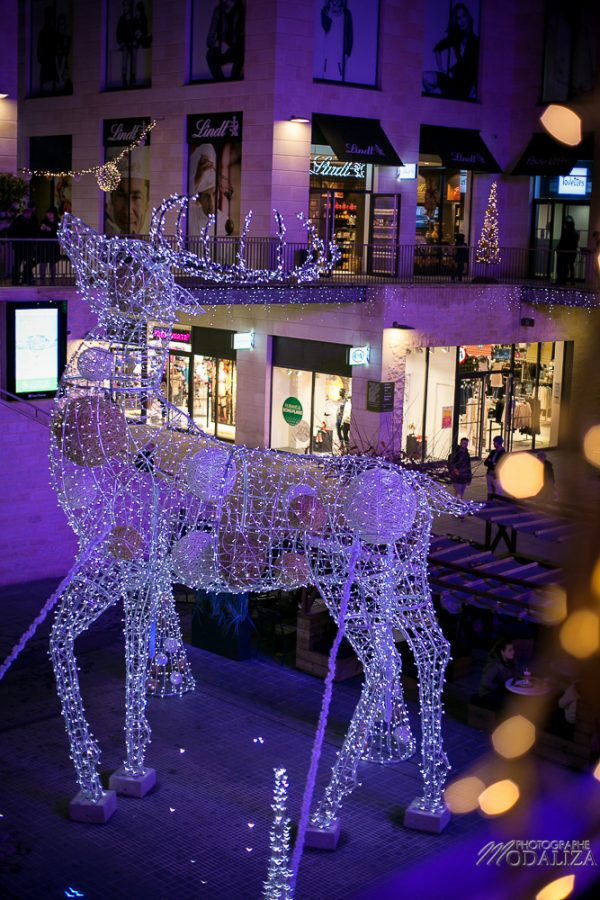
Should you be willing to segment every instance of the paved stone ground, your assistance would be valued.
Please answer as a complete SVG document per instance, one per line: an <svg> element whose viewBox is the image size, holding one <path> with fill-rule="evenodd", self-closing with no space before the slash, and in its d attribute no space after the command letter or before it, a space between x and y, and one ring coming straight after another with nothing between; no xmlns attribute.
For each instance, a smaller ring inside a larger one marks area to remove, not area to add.
<svg viewBox="0 0 600 900"><path fill-rule="evenodd" d="M77 790L47 651L47 623L0 684L0 897L5 900L33 900L83 895L90 900L205 898L209 900L258 900L267 871L273 768L284 764L291 779L288 812L293 821L298 817L324 683L265 656L239 663L188 646L198 689L181 699L151 699L148 712L154 735L146 761L158 771L157 787L142 801L120 798L118 811L106 827L69 822L66 805ZM411 898L458 900L532 900L536 891L508 881L506 870L476 868L477 851L490 839L551 837L584 839L594 833L584 815L586 802L600 810L599 783L533 760L517 771L530 796L529 812L491 822L476 813L454 818L442 836L430 836L402 828L403 809L419 791L418 761L414 759L396 766L361 765L361 787L344 803L342 840L336 853L304 852L295 900ZM84 699L93 730L103 748L103 780L122 763L124 673L121 610L110 610L77 645ZM0 661L34 617L56 583L38 583L0 591L3 625L0 635ZM460 694L448 685L448 706L453 712L445 717L444 736L454 775L464 771L489 751L489 737L461 722ZM336 685L318 783L324 785L359 694L360 678ZM191 606L181 604L184 636L189 638ZM566 872L552 869L544 871L541 884ZM536 795L552 805L536 809ZM416 703L409 703L414 724L418 719ZM484 528L469 520L459 526Z"/></svg>
<svg viewBox="0 0 600 900"><path fill-rule="evenodd" d="M153 734L147 761L158 769L158 785L144 800L120 799L118 811L107 826L82 825L67 820L67 801L77 792L47 652L47 627L38 635L0 684L0 768L3 774L0 807L0 897L22 900L61 897L70 886L92 898L207 898L221 900L259 897L267 869L273 766L286 765L290 780L289 815L297 819L324 683L265 657L236 663L190 646L189 654L197 680L197 690L181 699L151 699L149 713ZM419 791L417 758L397 766L361 765L362 785L344 805L342 844L334 854L306 851L301 867L296 897L300 900L355 897L381 877L440 852L486 829L477 815L456 819L442 836L427 836L401 827L402 810ZM113 609L79 643L80 674L88 715L103 749L102 768L105 777L121 764L123 748L123 666L120 610ZM14 592L4 589L1 599L4 614L2 658L54 586L37 583ZM358 696L360 680L337 684L320 769L320 783L324 783ZM486 750L487 737L447 717L446 744L456 772ZM184 629L189 627L189 607L182 606Z"/></svg>

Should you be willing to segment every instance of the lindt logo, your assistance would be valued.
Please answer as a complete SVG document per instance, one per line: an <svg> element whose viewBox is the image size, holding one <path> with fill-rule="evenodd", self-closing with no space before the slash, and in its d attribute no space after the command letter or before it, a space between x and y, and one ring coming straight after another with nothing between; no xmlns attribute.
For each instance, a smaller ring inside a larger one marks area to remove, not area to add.
<svg viewBox="0 0 600 900"><path fill-rule="evenodd" d="M213 126L211 117L196 120L195 126L192 135L192 139L196 140L208 138L222 138L227 136L236 137L239 135L239 120L236 116L224 119L217 126Z"/></svg>
<svg viewBox="0 0 600 900"><path fill-rule="evenodd" d="M478 152L474 152L469 155L465 155L460 151L452 151L451 155L453 162L476 163L485 163L486 161L482 155Z"/></svg>
<svg viewBox="0 0 600 900"><path fill-rule="evenodd" d="M346 143L345 146L348 153L356 154L357 155L372 156L376 155L381 156L385 155L383 150L379 145L375 144L362 147L355 143Z"/></svg>
<svg viewBox="0 0 600 900"><path fill-rule="evenodd" d="M119 141L132 142L137 141L145 125L143 124L135 124L130 130L126 130L122 122L114 123L110 128L109 137L110 141Z"/></svg>

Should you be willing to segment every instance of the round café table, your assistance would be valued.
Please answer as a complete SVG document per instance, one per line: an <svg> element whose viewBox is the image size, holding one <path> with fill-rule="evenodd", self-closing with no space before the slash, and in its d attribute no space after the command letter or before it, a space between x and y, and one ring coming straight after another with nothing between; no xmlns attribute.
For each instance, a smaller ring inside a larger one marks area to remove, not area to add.
<svg viewBox="0 0 600 900"><path fill-rule="evenodd" d="M531 676L527 678L523 676L509 678L505 683L506 689L513 693L525 696L538 696L546 694L550 692L551 688L545 680Z"/></svg>

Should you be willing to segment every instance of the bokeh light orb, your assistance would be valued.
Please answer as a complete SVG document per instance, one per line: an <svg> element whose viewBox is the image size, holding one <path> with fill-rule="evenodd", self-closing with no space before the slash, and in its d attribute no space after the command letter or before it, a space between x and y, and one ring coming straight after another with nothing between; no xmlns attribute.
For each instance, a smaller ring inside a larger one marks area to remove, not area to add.
<svg viewBox="0 0 600 900"><path fill-rule="evenodd" d="M575 886L575 874L570 874L561 877L550 882L535 894L535 900L564 900L572 894Z"/></svg>
<svg viewBox="0 0 600 900"><path fill-rule="evenodd" d="M465 814L477 809L479 797L485 788L484 782L479 778L475 776L467 776L456 780L449 784L444 793L444 797L446 804L452 813L457 814Z"/></svg>
<svg viewBox="0 0 600 900"><path fill-rule="evenodd" d="M556 140L570 146L576 146L582 141L581 122L579 115L567 107L557 104L550 104L546 109L540 118L540 121L548 133Z"/></svg>
<svg viewBox="0 0 600 900"><path fill-rule="evenodd" d="M535 725L522 715L516 715L507 719L497 726L491 736L492 745L497 753L507 759L513 759L523 755L534 746L536 735Z"/></svg>
<svg viewBox="0 0 600 900"><path fill-rule="evenodd" d="M584 436L583 447L584 455L588 462L596 467L600 468L600 425L595 425L590 428Z"/></svg>
<svg viewBox="0 0 600 900"><path fill-rule="evenodd" d="M544 480L544 467L542 461L529 453L508 453L503 456L497 466L497 477L504 492L518 499L523 499L535 496L542 489Z"/></svg>
<svg viewBox="0 0 600 900"><path fill-rule="evenodd" d="M516 804L520 796L520 792L516 783L510 779L503 779L488 786L478 797L478 803L482 812L490 817L504 814Z"/></svg>
<svg viewBox="0 0 600 900"><path fill-rule="evenodd" d="M600 647L600 621L597 613L592 610L582 609L572 612L562 626L560 632L560 643L565 651L576 658L583 659L593 655Z"/></svg>

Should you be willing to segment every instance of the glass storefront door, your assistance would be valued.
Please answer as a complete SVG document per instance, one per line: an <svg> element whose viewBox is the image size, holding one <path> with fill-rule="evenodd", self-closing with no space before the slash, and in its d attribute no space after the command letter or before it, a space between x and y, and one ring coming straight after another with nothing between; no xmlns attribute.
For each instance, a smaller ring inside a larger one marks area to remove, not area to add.
<svg viewBox="0 0 600 900"><path fill-rule="evenodd" d="M533 247L531 276L551 279L556 277L557 248L565 222L570 217L573 221L579 237L579 249L587 248L589 237L589 219L590 207L586 204L557 201L535 201L533 215ZM586 256L578 252L575 262L575 280L585 279Z"/></svg>
<svg viewBox="0 0 600 900"><path fill-rule="evenodd" d="M272 386L271 448L297 453L331 454L343 452L337 425L341 399L340 391L344 390L346 399L351 399L351 378L342 376L274 366Z"/></svg>
<svg viewBox="0 0 600 900"><path fill-rule="evenodd" d="M207 433L226 440L235 440L235 405L237 388L236 379L236 366L233 360L215 358L194 353L193 360L192 401L192 416L197 425Z"/></svg>
<svg viewBox="0 0 600 900"><path fill-rule="evenodd" d="M341 270L355 273L361 271L364 245L366 206L366 193L359 191L327 190L311 189L309 201L309 218L317 228L319 237L326 242L334 240L341 251L341 258L336 267Z"/></svg>

